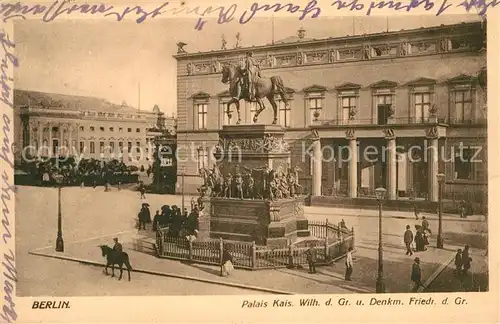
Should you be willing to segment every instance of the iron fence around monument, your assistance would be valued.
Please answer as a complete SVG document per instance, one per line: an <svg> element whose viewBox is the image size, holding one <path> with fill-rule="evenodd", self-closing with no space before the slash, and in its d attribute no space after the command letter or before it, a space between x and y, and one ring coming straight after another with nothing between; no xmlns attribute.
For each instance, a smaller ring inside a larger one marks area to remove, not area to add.
<svg viewBox="0 0 500 324"><path fill-rule="evenodd" d="M269 269L289 267L298 267L307 264L307 251L312 243L316 252L316 261L317 265L328 264L344 256L350 246L354 248L354 231L326 222L311 221L308 226L313 238L307 238L295 244L289 244L285 246L272 247L256 245L255 242L243 242L211 238L207 239L197 239L191 240L184 237L172 237L168 235L168 229L160 229L157 233L156 246L157 256L163 258L182 260L198 263L220 265L222 261L222 254L225 247L229 251L233 259L233 265L237 268L254 270L261 269Z"/></svg>

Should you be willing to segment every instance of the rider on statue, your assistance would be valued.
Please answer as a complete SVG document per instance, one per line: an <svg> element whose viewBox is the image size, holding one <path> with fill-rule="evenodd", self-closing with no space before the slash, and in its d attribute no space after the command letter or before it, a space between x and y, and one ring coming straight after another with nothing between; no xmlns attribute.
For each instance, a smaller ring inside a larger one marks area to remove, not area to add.
<svg viewBox="0 0 500 324"><path fill-rule="evenodd" d="M258 78L262 77L261 76L261 72L260 67L257 61L253 57L252 52L247 52L245 60L245 77L246 87L245 87L248 92L248 97L250 101L255 101L255 96L256 90L255 86Z"/></svg>

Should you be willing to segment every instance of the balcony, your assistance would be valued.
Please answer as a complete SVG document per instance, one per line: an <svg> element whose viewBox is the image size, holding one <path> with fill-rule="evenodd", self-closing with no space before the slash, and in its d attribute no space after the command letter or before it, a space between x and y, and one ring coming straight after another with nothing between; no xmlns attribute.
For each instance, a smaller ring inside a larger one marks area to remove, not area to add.
<svg viewBox="0 0 500 324"><path fill-rule="evenodd" d="M413 117L399 117L397 118L390 118L384 122L380 122L375 119L360 119L346 120L342 119L326 120L319 120L313 121L313 125L318 126L370 126L405 125L417 125L442 124L455 126L466 125L487 125L487 118L483 117L471 120L471 119L466 120L446 117L427 117L423 118Z"/></svg>
<svg viewBox="0 0 500 324"><path fill-rule="evenodd" d="M417 125L440 124L447 124L447 118L427 117L423 118L415 117L399 117L397 118L389 118L385 121L381 122L373 118L367 119L357 119L349 120L342 119L328 120L321 120L313 121L313 125L328 126L372 126L379 125L377 126L398 125Z"/></svg>

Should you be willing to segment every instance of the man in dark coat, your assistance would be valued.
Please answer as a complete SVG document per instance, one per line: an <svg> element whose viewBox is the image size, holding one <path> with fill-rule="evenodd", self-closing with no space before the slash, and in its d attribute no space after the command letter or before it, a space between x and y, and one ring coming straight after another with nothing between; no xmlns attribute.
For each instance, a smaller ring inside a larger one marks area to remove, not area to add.
<svg viewBox="0 0 500 324"><path fill-rule="evenodd" d="M465 275L470 268L472 259L469 255L469 245L465 245L464 249L462 253L462 267L463 265L462 274L464 274Z"/></svg>
<svg viewBox="0 0 500 324"><path fill-rule="evenodd" d="M113 241L114 239L114 243L113 250L116 252L121 252L119 253L123 252L123 248L121 244L121 243L118 242L118 238L114 238Z"/></svg>
<svg viewBox="0 0 500 324"><path fill-rule="evenodd" d="M150 224L152 222L151 217L151 213L149 207L149 205L145 204L144 207L146 223Z"/></svg>
<svg viewBox="0 0 500 324"><path fill-rule="evenodd" d="M463 263L462 260L462 250L460 249L458 249L456 254L455 257L455 261L454 263L456 268L455 273L458 275L460 275L462 270Z"/></svg>
<svg viewBox="0 0 500 324"><path fill-rule="evenodd" d="M306 252L308 264L309 266L309 273L316 273L315 267L316 259L316 250L313 245L314 244L311 244Z"/></svg>
<svg viewBox="0 0 500 324"><path fill-rule="evenodd" d="M146 208L146 207L143 205L139 213L138 212L139 226L139 230L144 229L142 230L146 230L147 217Z"/></svg>
<svg viewBox="0 0 500 324"><path fill-rule="evenodd" d="M429 223L425 217L426 216L422 216L422 230L423 232L428 231L431 235L432 233L432 232L429 227Z"/></svg>
<svg viewBox="0 0 500 324"><path fill-rule="evenodd" d="M414 284L414 286L412 290L413 292L417 292L421 285L422 286L423 286L421 282L421 275L420 260L417 256L414 260L414 262L412 268L411 279Z"/></svg>
<svg viewBox="0 0 500 324"><path fill-rule="evenodd" d="M153 221L153 225L152 227L153 231L156 231L161 223L162 214L161 216L158 210L157 210L155 215L154 216Z"/></svg>
<svg viewBox="0 0 500 324"><path fill-rule="evenodd" d="M406 225L406 230L404 234L404 242L406 246L406 255L410 255L410 257L413 253L411 248L411 244L413 241L414 236L413 235L412 231L410 229L410 225Z"/></svg>

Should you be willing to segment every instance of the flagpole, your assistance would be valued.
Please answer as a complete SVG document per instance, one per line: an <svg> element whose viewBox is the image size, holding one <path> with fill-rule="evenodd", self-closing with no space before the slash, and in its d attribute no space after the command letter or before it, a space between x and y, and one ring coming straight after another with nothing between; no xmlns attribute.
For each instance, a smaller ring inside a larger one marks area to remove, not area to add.
<svg viewBox="0 0 500 324"><path fill-rule="evenodd" d="M355 30L355 16L353 16L352 22L353 32L353 36L355 36L356 35Z"/></svg>
<svg viewBox="0 0 500 324"><path fill-rule="evenodd" d="M140 112L140 81L138 84L138 109Z"/></svg>
<svg viewBox="0 0 500 324"><path fill-rule="evenodd" d="M389 32L389 16L386 16L386 31Z"/></svg>
<svg viewBox="0 0 500 324"><path fill-rule="evenodd" d="M275 40L273 39L275 39L274 32L274 15L272 15L272 44L274 45Z"/></svg>

